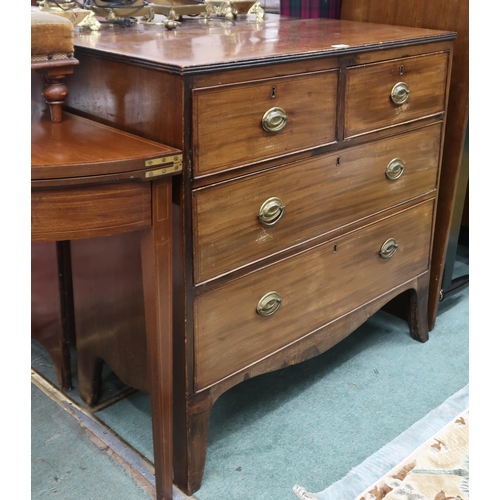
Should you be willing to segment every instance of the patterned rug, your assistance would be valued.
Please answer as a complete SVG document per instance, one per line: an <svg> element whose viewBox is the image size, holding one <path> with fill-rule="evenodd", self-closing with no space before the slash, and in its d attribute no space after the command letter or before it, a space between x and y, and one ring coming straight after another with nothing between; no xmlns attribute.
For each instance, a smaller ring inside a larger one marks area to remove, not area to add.
<svg viewBox="0 0 500 500"><path fill-rule="evenodd" d="M420 447L401 464L396 467L355 499L362 500L468 500L469 493L469 410L466 410Z"/></svg>
<svg viewBox="0 0 500 500"><path fill-rule="evenodd" d="M448 400L374 455L354 469L344 478L320 493L310 493L296 484L293 491L300 500L469 500L469 428L468 385ZM419 445L413 447L414 451L410 453L406 452L406 457L395 466L389 468L390 456L401 456L408 444L417 442L420 438ZM368 486L360 487L369 475L369 471L379 471L384 468L388 470ZM434 429L434 433L429 435L429 429ZM440 428L436 431L435 426L440 424ZM428 434L426 440L421 438ZM444 418L448 419L443 423Z"/></svg>

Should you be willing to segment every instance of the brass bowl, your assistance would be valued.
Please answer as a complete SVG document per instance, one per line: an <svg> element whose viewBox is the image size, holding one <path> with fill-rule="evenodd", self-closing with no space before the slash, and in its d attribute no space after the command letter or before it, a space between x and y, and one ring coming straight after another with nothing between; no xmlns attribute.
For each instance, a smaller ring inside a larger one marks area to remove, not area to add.
<svg viewBox="0 0 500 500"><path fill-rule="evenodd" d="M237 14L247 14L251 7L255 4L257 0L230 0L230 3L232 7L236 10Z"/></svg>

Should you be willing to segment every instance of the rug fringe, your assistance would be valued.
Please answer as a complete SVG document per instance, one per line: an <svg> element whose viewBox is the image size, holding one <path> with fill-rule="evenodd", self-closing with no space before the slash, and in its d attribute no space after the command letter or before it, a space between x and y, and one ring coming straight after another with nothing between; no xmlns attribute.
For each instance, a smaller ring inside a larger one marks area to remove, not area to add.
<svg viewBox="0 0 500 500"><path fill-rule="evenodd" d="M317 500L317 498L310 493L308 492L302 487L296 484L293 488L293 491L298 498L300 500Z"/></svg>

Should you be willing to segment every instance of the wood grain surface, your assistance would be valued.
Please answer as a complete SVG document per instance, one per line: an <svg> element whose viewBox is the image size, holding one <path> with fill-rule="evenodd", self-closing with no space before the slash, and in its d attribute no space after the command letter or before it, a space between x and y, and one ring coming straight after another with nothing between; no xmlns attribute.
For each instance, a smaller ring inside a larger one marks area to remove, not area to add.
<svg viewBox="0 0 500 500"><path fill-rule="evenodd" d="M194 127L193 134L194 170L196 175L234 168L241 165L324 144L334 143L336 135L336 115L338 76L338 71L330 71L236 85L194 90L193 95L193 107ZM279 106L286 114L287 121L283 129L276 132L266 132L261 125L266 111Z"/></svg>
<svg viewBox="0 0 500 500"><path fill-rule="evenodd" d="M372 225L338 238L249 275L201 296L195 300L195 389L201 390L257 361L333 320L389 291L400 283L415 277L427 269L428 263L433 211L433 200ZM269 317L261 317L255 311L261 296L276 290L282 299L282 304L275 314ZM380 247L388 238L394 238L400 245L396 253L390 260L379 257Z"/></svg>
<svg viewBox="0 0 500 500"><path fill-rule="evenodd" d="M371 131L443 112L445 108L446 89L448 70L449 52L429 55L397 59L382 63L377 63L347 69L346 98L346 111L344 129L344 134L347 138ZM390 97L392 88L399 82L407 83L410 93L408 99L404 104L397 105L392 102Z"/></svg>
<svg viewBox="0 0 500 500"><path fill-rule="evenodd" d="M333 230L436 189L441 137L441 123L418 130L360 146L285 165L272 170L193 191L195 283L200 283ZM259 220L258 213L262 204L271 197L279 197L285 206L283 216L275 225L265 226ZM406 166L400 179L390 180L385 176L386 166L395 158L401 158Z"/></svg>

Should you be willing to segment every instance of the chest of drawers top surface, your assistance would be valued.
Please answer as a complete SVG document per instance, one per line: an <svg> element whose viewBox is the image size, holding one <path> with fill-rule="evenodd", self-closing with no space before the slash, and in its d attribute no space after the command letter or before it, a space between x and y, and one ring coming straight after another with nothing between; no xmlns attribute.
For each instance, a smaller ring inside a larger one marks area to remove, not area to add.
<svg viewBox="0 0 500 500"><path fill-rule="evenodd" d="M295 19L281 18L277 15L267 14L265 20L259 23L254 20L238 19L234 25L225 20L210 18L207 22L197 19L187 19L175 30L170 31L158 25L137 24L126 29L102 25L100 32L91 32L85 28L76 28L74 42L77 51L89 49L119 58L124 57L142 64L166 67L174 72L193 73L228 66L234 68L273 62L282 62L327 55L339 55L412 44L454 39L456 34L452 32L328 19Z"/></svg>

